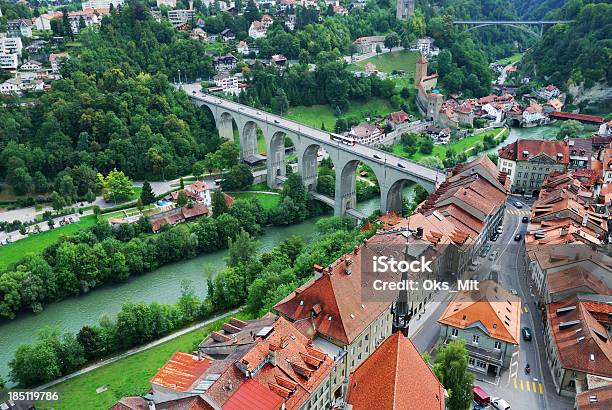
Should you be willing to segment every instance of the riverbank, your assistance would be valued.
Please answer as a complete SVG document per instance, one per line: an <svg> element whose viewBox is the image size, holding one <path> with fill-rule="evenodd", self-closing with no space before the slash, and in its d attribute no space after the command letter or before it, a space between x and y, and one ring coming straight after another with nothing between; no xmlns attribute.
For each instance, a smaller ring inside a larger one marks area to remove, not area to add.
<svg viewBox="0 0 612 410"><path fill-rule="evenodd" d="M150 388L150 380L171 355L177 351L190 352L213 331L220 329L222 325L229 317L234 316L244 319L250 319L248 315L237 309L188 328L160 340L92 366L88 370L84 369L72 375L66 376L64 381L43 386L52 387L48 390L59 392L59 402L36 406L41 409L52 408L56 410L65 409L106 409L113 405L117 400L126 395L134 395L145 394Z"/></svg>

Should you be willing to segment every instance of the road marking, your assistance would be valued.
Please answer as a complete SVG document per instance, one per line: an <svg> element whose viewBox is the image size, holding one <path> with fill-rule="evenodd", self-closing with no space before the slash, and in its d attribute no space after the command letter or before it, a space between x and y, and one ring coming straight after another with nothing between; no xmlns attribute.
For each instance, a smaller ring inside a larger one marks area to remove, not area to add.
<svg viewBox="0 0 612 410"><path fill-rule="evenodd" d="M536 384L535 382L531 382L533 383L533 392L535 393L537 392L536 388Z"/></svg>
<svg viewBox="0 0 612 410"><path fill-rule="evenodd" d="M540 382L539 384L539 392L542 396L543 394L543 386Z"/></svg>
<svg viewBox="0 0 612 410"><path fill-rule="evenodd" d="M527 313L528 313L528 309L525 305L524 307L524 312Z"/></svg>
<svg viewBox="0 0 612 410"><path fill-rule="evenodd" d="M523 381L524 380L520 379L520 389L521 391L524 390L524 386Z"/></svg>
<svg viewBox="0 0 612 410"><path fill-rule="evenodd" d="M517 380L518 379L514 378L514 388L517 389Z"/></svg>
<svg viewBox="0 0 612 410"><path fill-rule="evenodd" d="M526 381L526 385L527 391L531 391L530 386L530 385L529 381Z"/></svg>

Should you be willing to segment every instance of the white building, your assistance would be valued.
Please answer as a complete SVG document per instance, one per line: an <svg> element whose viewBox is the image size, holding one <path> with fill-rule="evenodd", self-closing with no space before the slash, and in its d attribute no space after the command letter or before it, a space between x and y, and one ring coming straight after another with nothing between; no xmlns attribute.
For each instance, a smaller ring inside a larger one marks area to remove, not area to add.
<svg viewBox="0 0 612 410"><path fill-rule="evenodd" d="M237 52L243 54L249 54L249 48L248 44L244 41L240 41L237 46Z"/></svg>
<svg viewBox="0 0 612 410"><path fill-rule="evenodd" d="M553 85L549 85L545 87L544 87L539 90L537 94L541 99L548 100L559 96L560 94L560 90L556 87Z"/></svg>
<svg viewBox="0 0 612 410"><path fill-rule="evenodd" d="M420 51L420 53L429 57L434 56L439 54L439 48L434 45L434 39L430 37L425 37L418 39L416 45L413 49L415 51Z"/></svg>
<svg viewBox="0 0 612 410"><path fill-rule="evenodd" d="M239 86L238 77L234 75L231 75L227 72L222 72L214 77L214 82L216 86L222 88L223 92L236 93L239 91Z"/></svg>
<svg viewBox="0 0 612 410"><path fill-rule="evenodd" d="M348 135L355 140L355 142L366 145L371 145L379 143L384 133L377 127L373 125L365 123L363 123L352 127Z"/></svg>
<svg viewBox="0 0 612 410"><path fill-rule="evenodd" d="M124 0L89 0L82 3L82 10L93 9L110 9L111 3L115 9L119 6L121 6L124 4Z"/></svg>
<svg viewBox="0 0 612 410"><path fill-rule="evenodd" d="M162 6L164 6L172 8L176 8L176 0L157 0L157 6L158 8Z"/></svg>
<svg viewBox="0 0 612 410"><path fill-rule="evenodd" d="M30 37L32 36L32 25L30 21L25 19L18 19L12 20L7 21L8 32L11 36Z"/></svg>
<svg viewBox="0 0 612 410"><path fill-rule="evenodd" d="M172 23L170 24L176 25L189 22L195 18L195 10L180 9L178 10L172 10L168 11L168 20Z"/></svg>
<svg viewBox="0 0 612 410"><path fill-rule="evenodd" d="M17 37L0 37L0 53L9 54L14 54L21 55L23 47L21 38Z"/></svg>
<svg viewBox="0 0 612 410"><path fill-rule="evenodd" d="M60 70L62 65L63 61L69 58L69 55L66 53L53 53L49 55L49 62L51 65L51 69L53 73L59 73Z"/></svg>
<svg viewBox="0 0 612 410"><path fill-rule="evenodd" d="M502 107L495 103L488 103L482 106L482 111L486 111L488 116L494 117L494 122L499 123L501 122L503 118L504 112Z"/></svg>
<svg viewBox="0 0 612 410"><path fill-rule="evenodd" d="M12 78L2 83L0 83L0 93L5 94L18 94L20 91L19 82L16 78Z"/></svg>
<svg viewBox="0 0 612 410"><path fill-rule="evenodd" d="M259 21L253 21L250 26L248 32L250 37L254 39L262 38L266 37L267 30L263 23Z"/></svg>
<svg viewBox="0 0 612 410"><path fill-rule="evenodd" d="M9 70L16 70L18 66L19 59L18 55L13 53L9 54L5 53L0 53L0 69Z"/></svg>
<svg viewBox="0 0 612 410"><path fill-rule="evenodd" d="M27 71L37 71L41 69L42 69L42 64L39 62L35 60L30 60L20 66L20 70Z"/></svg>

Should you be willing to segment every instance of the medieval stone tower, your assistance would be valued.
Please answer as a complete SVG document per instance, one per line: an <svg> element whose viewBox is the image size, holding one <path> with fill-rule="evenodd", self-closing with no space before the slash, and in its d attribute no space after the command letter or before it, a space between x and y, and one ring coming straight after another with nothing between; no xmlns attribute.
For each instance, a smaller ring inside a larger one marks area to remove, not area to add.
<svg viewBox="0 0 612 410"><path fill-rule="evenodd" d="M415 80L415 86L418 86L425 77L426 79L427 75L428 63L424 56L421 54L419 59L416 64L416 68L414 82ZM402 0L397 0L400 1Z"/></svg>
<svg viewBox="0 0 612 410"><path fill-rule="evenodd" d="M396 18L399 20L405 20L412 16L414 12L414 0L397 0L396 13Z"/></svg>

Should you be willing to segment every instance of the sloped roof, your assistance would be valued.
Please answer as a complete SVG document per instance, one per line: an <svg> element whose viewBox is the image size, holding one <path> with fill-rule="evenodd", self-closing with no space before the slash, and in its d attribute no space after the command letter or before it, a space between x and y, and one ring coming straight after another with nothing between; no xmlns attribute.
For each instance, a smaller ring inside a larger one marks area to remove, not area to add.
<svg viewBox="0 0 612 410"><path fill-rule="evenodd" d="M520 139L503 147L498 151L499 157L508 160L519 160L523 161L528 160L543 154L547 156L557 163L569 164L569 148L566 141L538 140ZM558 161L557 156L559 153L563 155L562 159ZM528 152L528 157L526 159L523 155L524 152Z"/></svg>
<svg viewBox="0 0 612 410"><path fill-rule="evenodd" d="M514 344L519 344L521 302L519 298L512 295L497 283L491 280L480 282L478 291L460 291L449 304L437 322L462 329L478 324L482 325L490 337Z"/></svg>
<svg viewBox="0 0 612 410"><path fill-rule="evenodd" d="M150 382L176 391L187 392L211 364L211 360L204 358L200 359L194 355L177 351L172 356L162 367L150 381Z"/></svg>
<svg viewBox="0 0 612 410"><path fill-rule="evenodd" d="M612 383L605 386L585 391L576 395L576 406L577 410L609 410L612 406Z"/></svg>
<svg viewBox="0 0 612 410"><path fill-rule="evenodd" d="M375 350L372 355L356 368L350 378L347 400L354 410L368 410L373 408L373 402L377 409L412 410L441 410L445 409L444 398L444 388L422 358L411 340L403 336L399 331L392 335Z"/></svg>
<svg viewBox="0 0 612 410"><path fill-rule="evenodd" d="M246 409L253 410L277 410L283 405L284 401L282 398L254 379L249 379L239 387L239 388L223 406L223 410L242 410Z"/></svg>
<svg viewBox="0 0 612 410"><path fill-rule="evenodd" d="M577 288L585 287L591 290L595 293L605 295L612 295L612 291L608 287L603 281L592 273L579 266L572 266L570 268L555 272L548 273L546 277L548 289L549 293L558 293Z"/></svg>

